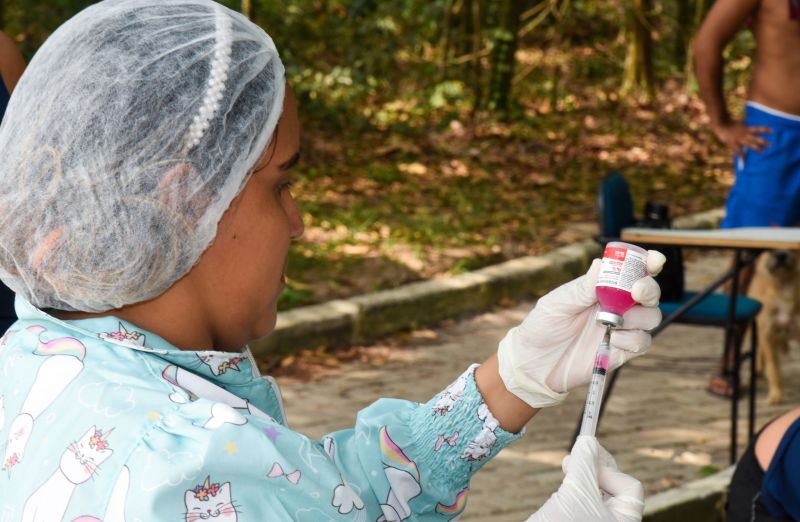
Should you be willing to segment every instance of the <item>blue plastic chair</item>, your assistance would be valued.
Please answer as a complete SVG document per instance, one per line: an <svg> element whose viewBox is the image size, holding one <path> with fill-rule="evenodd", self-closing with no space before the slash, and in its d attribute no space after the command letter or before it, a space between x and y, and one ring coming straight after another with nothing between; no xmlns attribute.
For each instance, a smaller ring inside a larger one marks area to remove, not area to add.
<svg viewBox="0 0 800 522"><path fill-rule="evenodd" d="M615 172L605 176L598 187L597 206L599 225L599 235L595 238L601 245L620 239L622 228L639 225L634 214L634 208L628 184L620 173ZM706 326L725 327L731 298L726 294L710 294L695 303L673 322ZM745 296L737 296L734 320L734 346L740 346L748 327L751 327L751 350L746 355L754 366L757 336L755 319L761 308L761 303ZM670 288L668 293L678 297L672 300L662 301L659 306L665 318L689 303L698 293L684 290L683 264L680 249L676 248L668 262L677 263L677 273L673 275L672 280L677 281L681 288ZM751 366L750 385L749 437L752 437L755 417L754 403L755 385L755 371ZM610 378L606 388L600 413L602 417L603 410L619 373L617 370ZM738 401L738 364L733 370L735 375L732 401ZM580 419L573 440L573 444L580 428ZM735 422L732 426L732 437L735 441ZM726 361L730 347L724 347ZM652 332L655 336L662 329L658 328ZM735 460L734 452L731 460Z"/></svg>
<svg viewBox="0 0 800 522"><path fill-rule="evenodd" d="M637 225L638 223L634 215L633 204L628 185L621 173L615 172L604 177L599 186L597 204L600 232L596 239L602 244L619 239L623 228ZM710 294L694 305L675 322L690 324L725 327L730 298L728 294ZM743 333L754 321L761 308L761 303L745 296L737 296L735 321ZM661 302L660 307L665 318L690 301L697 293L679 288L680 299ZM682 256L678 255L678 260L671 259L667 262L679 262L680 275L679 280L683 285L683 275Z"/></svg>

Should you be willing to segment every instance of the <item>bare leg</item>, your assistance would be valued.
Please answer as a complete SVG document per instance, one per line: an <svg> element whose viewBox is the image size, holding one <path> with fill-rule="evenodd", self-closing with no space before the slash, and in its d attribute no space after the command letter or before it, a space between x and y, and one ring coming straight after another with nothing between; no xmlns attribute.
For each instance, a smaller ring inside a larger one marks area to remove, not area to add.
<svg viewBox="0 0 800 522"><path fill-rule="evenodd" d="M726 397L730 397L732 394L731 373L733 365L734 345L730 346L726 346L723 355L720 360L718 368L711 376L707 387L707 391L715 395ZM738 295L746 295L754 275L756 262L753 262L741 268L738 280ZM741 343L744 337L745 332L738 325L734 325L733 343ZM732 281L728 281L724 287L725 293L730 294Z"/></svg>
<svg viewBox="0 0 800 522"><path fill-rule="evenodd" d="M753 262L741 268L739 273L738 292L739 295L746 295L755 272L755 267L758 261ZM724 286L725 293L730 294L730 290L732 281L728 281ZM759 255L767 255L765 252ZM733 264L732 262L731 268L733 268Z"/></svg>

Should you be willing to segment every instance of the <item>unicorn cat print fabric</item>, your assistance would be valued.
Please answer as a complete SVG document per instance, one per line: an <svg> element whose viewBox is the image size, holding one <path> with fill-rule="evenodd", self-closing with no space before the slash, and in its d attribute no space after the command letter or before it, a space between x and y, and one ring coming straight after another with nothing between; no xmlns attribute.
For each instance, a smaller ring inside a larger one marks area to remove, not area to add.
<svg viewBox="0 0 800 522"><path fill-rule="evenodd" d="M236 507L231 497L231 484L227 482L223 484L211 483L210 476L207 476L204 483L186 492L185 497L186 513L185 522L197 522L203 520L214 520L218 522L234 522L238 520Z"/></svg>
<svg viewBox="0 0 800 522"><path fill-rule="evenodd" d="M3 522L134 522L138 521L211 522L318 521L398 522L408 520L450 521L459 519L467 504L471 474L519 435L507 433L498 425L475 386L472 367L426 404L383 398L359 413L355 427L333 433L314 441L294 431L285 423L280 397L273 382L259 374L246 350L237 353L180 351L155 334L111 316L71 321L57 320L18 297L18 320L0 341L0 517Z"/></svg>
<svg viewBox="0 0 800 522"><path fill-rule="evenodd" d="M58 467L55 471L28 499L24 507L22 521L27 522L40 522L56 520L62 520L76 488L94 478L98 473L99 468L113 453L108 441L108 436L112 430L104 432L93 425L83 436L69 444L58 462Z"/></svg>

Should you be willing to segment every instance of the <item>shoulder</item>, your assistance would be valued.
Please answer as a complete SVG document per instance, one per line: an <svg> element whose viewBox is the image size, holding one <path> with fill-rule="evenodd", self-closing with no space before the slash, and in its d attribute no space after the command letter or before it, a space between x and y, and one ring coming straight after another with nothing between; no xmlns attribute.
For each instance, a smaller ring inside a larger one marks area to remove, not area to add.
<svg viewBox="0 0 800 522"><path fill-rule="evenodd" d="M777 450L784 436L790 428L800 417L800 407L786 413L776 419L763 429L756 442L755 449L755 453L759 463L764 471L768 469Z"/></svg>
<svg viewBox="0 0 800 522"><path fill-rule="evenodd" d="M746 25L749 20L761 10L762 0L717 0L712 6L698 31L696 38L696 45L723 45L730 41L736 33Z"/></svg>

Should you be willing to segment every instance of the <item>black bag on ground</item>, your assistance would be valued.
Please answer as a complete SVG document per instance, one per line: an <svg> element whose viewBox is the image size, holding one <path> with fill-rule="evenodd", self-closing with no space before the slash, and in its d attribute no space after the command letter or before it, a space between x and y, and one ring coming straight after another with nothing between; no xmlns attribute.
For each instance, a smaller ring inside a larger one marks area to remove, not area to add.
<svg viewBox="0 0 800 522"><path fill-rule="evenodd" d="M684 294L684 278L682 248L671 245L650 245L651 249L658 250L666 256L667 260L661 273L655 278L661 289L661 301L680 301ZM643 220L636 225L648 228L671 228L671 220L669 216L669 210L667 205L648 201L645 204Z"/></svg>

